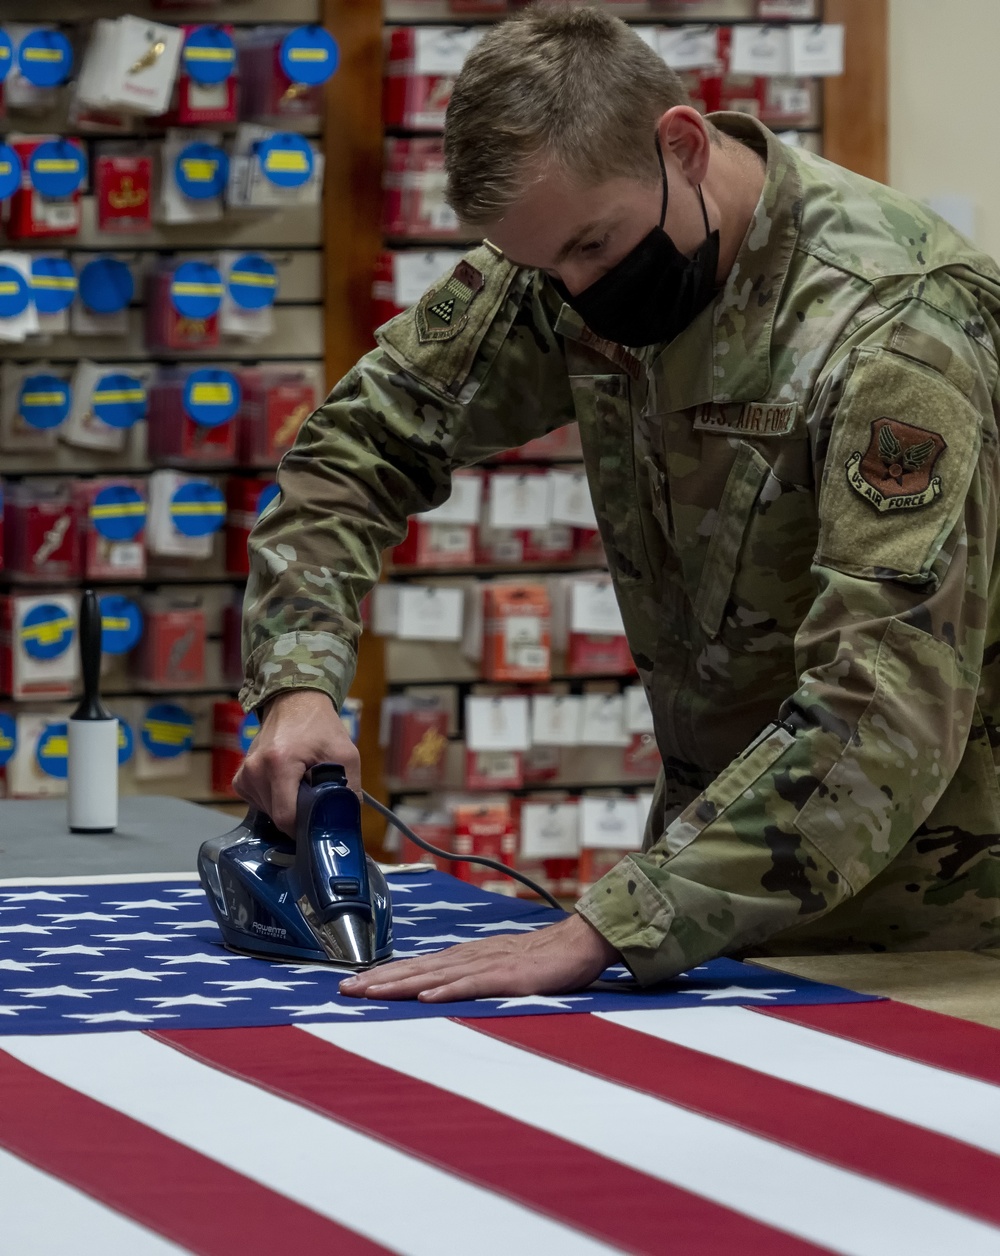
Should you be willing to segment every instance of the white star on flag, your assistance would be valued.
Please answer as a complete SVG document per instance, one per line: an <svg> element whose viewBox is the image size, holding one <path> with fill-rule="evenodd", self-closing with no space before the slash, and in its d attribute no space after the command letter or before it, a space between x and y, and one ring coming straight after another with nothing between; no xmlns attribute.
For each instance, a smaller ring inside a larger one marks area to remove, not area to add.
<svg viewBox="0 0 1000 1256"><path fill-rule="evenodd" d="M61 903L70 898L82 898L86 895L74 893L55 894L43 891L16 893L4 892L4 898L5 902L47 901Z"/></svg>
<svg viewBox="0 0 1000 1256"><path fill-rule="evenodd" d="M43 956L77 954L82 955L90 955L102 957L105 952L126 950L126 948L117 946L91 947L81 944L75 944L62 947L33 947L28 949Z"/></svg>
<svg viewBox="0 0 1000 1256"><path fill-rule="evenodd" d="M409 926L433 919L431 916L420 916L406 917L395 915L393 917L393 926Z"/></svg>
<svg viewBox="0 0 1000 1256"><path fill-rule="evenodd" d="M173 934L156 934L148 932L135 932L137 933L108 934L96 935L111 942L126 941L151 941L162 942L179 940L179 935Z"/></svg>
<svg viewBox="0 0 1000 1256"><path fill-rule="evenodd" d="M362 1007L352 1008L331 1002L320 1005L312 1006L277 1006L274 1011L284 1011L293 1016L333 1015L350 1016L363 1016L367 1011L380 1010L389 1010L385 1005L366 1004Z"/></svg>
<svg viewBox="0 0 1000 1256"><path fill-rule="evenodd" d="M309 981L279 982L273 981L267 978L260 978L239 982L213 981L206 984L223 987L227 991L259 989L282 990L292 990L297 986L317 984Z"/></svg>
<svg viewBox="0 0 1000 1256"><path fill-rule="evenodd" d="M250 1001L245 996L235 996L210 998L196 993L171 998L165 997L144 996L137 1001L153 1002L159 1010L169 1007L191 1006L214 1007L224 1007L233 1001Z"/></svg>
<svg viewBox="0 0 1000 1256"><path fill-rule="evenodd" d="M45 1010L42 1005L0 1005L0 1015L5 1016L17 1016L19 1012L27 1010Z"/></svg>
<svg viewBox="0 0 1000 1256"><path fill-rule="evenodd" d="M415 888L424 888L430 885L430 883L412 883L408 886L398 885L392 880L389 884L391 894L410 893Z"/></svg>
<svg viewBox="0 0 1000 1256"><path fill-rule="evenodd" d="M412 942L420 946L429 945L439 943L462 943L472 940L466 936L452 935L446 934L442 935L423 937L407 937L400 940L408 942Z"/></svg>
<svg viewBox="0 0 1000 1256"><path fill-rule="evenodd" d="M346 963L318 963L312 964L306 964L293 966L285 964L277 964L271 965L274 969L292 974L311 973L323 973L334 976L340 977L357 971L352 966Z"/></svg>
<svg viewBox="0 0 1000 1256"><path fill-rule="evenodd" d="M177 973L161 974L135 968L129 968L121 970L104 972L99 970L84 972L80 974L93 977L97 981L128 980L138 980L159 982L163 976L180 976L184 974Z"/></svg>
<svg viewBox="0 0 1000 1256"><path fill-rule="evenodd" d="M521 922L508 920L479 925L475 925L459 921L457 927L464 927L479 933L485 933L505 930L514 931L533 931L553 922L539 922L528 924Z"/></svg>
<svg viewBox="0 0 1000 1256"><path fill-rule="evenodd" d="M96 1024L113 1022L146 1023L159 1019L176 1019L178 1015L170 1013L151 1013L139 1015L126 1011L85 1014L75 1014L63 1013L64 1018L78 1019L92 1025Z"/></svg>
<svg viewBox="0 0 1000 1256"><path fill-rule="evenodd" d="M183 904L174 903L155 899L132 901L109 901L102 904L122 908L140 909L144 908L170 910L177 911Z"/></svg>
<svg viewBox="0 0 1000 1256"><path fill-rule="evenodd" d="M63 931L67 931L70 926L41 926L29 924L22 925L0 926L0 933L9 934L33 934L48 935L54 930Z"/></svg>
<svg viewBox="0 0 1000 1256"><path fill-rule="evenodd" d="M54 987L44 988L14 988L10 991L30 997L58 997L81 998L89 999L95 994L106 994L116 992L108 988L87 991L66 985L59 985Z"/></svg>
<svg viewBox="0 0 1000 1256"><path fill-rule="evenodd" d="M591 1001L590 996L563 996L555 997L530 995L504 998L500 997L495 997L476 999L475 1002L495 1002L500 1010L519 1007L534 1006L554 1007L564 1009L570 1003L582 1001Z"/></svg>
<svg viewBox="0 0 1000 1256"><path fill-rule="evenodd" d="M786 988L778 988L768 989L743 987L734 985L729 987L716 989L700 989L682 990L678 993L701 996L704 1001L712 1001L731 998L746 999L772 999L779 995L794 992Z"/></svg>
<svg viewBox="0 0 1000 1256"><path fill-rule="evenodd" d="M175 930L182 930L191 929L199 927L217 927L217 922L213 919L206 919L192 920L160 922L153 922L158 926L171 928Z"/></svg>
<svg viewBox="0 0 1000 1256"><path fill-rule="evenodd" d="M250 957L242 956L233 956L228 958L200 953L186 956L172 955L149 955L149 959L162 961L166 966L174 966L182 964L203 964L228 966L232 959L245 959Z"/></svg>
<svg viewBox="0 0 1000 1256"><path fill-rule="evenodd" d="M81 921L85 920L114 923L123 918L127 919L132 917L125 916L102 914L90 912L64 914L50 913L42 913L43 917L52 919L56 925L72 921Z"/></svg>
<svg viewBox="0 0 1000 1256"><path fill-rule="evenodd" d="M439 911L448 910L465 912L470 911L475 907L484 906L489 906L488 902L476 902L465 904L454 903L445 901L440 901L420 904L420 911Z"/></svg>
<svg viewBox="0 0 1000 1256"><path fill-rule="evenodd" d="M55 966L55 964L38 961L34 961L27 963L23 963L16 960L6 959L0 960L0 970L27 972L32 972L36 967Z"/></svg>
<svg viewBox="0 0 1000 1256"><path fill-rule="evenodd" d="M204 890L200 887L196 888L188 888L182 889L168 888L164 892L172 893L185 898L199 898L204 896Z"/></svg>

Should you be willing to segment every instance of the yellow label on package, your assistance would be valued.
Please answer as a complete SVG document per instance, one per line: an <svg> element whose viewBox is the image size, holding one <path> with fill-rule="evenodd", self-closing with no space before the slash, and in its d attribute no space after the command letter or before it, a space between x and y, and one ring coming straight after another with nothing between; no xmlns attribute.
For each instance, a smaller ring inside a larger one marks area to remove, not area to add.
<svg viewBox="0 0 1000 1256"><path fill-rule="evenodd" d="M23 641L32 640L44 645L53 644L59 641L67 631L71 631L74 626L74 620L68 616L21 628L20 636Z"/></svg>
<svg viewBox="0 0 1000 1256"><path fill-rule="evenodd" d="M190 403L197 405L229 405L232 401L232 388L229 383L223 382L221 383L196 383L191 387Z"/></svg>
<svg viewBox="0 0 1000 1256"><path fill-rule="evenodd" d="M65 393L60 392L33 392L22 394L20 401L21 406L59 406L66 401Z"/></svg>
<svg viewBox="0 0 1000 1256"><path fill-rule="evenodd" d="M280 172L306 172L310 169L306 154L300 150L288 149L284 150L270 150L265 160L265 169Z"/></svg>
<svg viewBox="0 0 1000 1256"><path fill-rule="evenodd" d="M218 165L218 159L202 158L184 158L181 162L181 167L186 179L192 182L210 181L214 179Z"/></svg>
<svg viewBox="0 0 1000 1256"><path fill-rule="evenodd" d="M144 723L144 730L152 741L161 745L183 745L189 738L191 734L190 726L170 723L159 720L147 719Z"/></svg>

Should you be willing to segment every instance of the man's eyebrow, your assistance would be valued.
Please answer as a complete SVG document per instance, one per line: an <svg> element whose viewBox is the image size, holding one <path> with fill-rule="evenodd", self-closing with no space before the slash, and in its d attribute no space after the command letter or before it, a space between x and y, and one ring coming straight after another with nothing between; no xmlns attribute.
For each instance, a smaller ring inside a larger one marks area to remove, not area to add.
<svg viewBox="0 0 1000 1256"><path fill-rule="evenodd" d="M613 221L609 216L601 219L592 221L576 232L559 250L553 264L557 265L566 260L576 247L587 237ZM528 267L512 258L487 240L483 242L499 256L504 258L513 265L523 269L538 269L534 267Z"/></svg>

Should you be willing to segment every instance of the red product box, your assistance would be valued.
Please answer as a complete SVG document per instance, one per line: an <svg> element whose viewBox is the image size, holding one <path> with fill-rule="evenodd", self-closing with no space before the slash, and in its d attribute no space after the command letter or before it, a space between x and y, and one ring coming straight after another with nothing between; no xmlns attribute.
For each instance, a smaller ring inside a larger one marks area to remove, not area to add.
<svg viewBox="0 0 1000 1256"><path fill-rule="evenodd" d="M273 495L270 491L275 487L275 482L268 477L259 476L254 478L230 477L226 486L227 509L226 530L226 569L229 574L246 576L249 572L249 559L247 544L250 532L261 511Z"/></svg>
<svg viewBox="0 0 1000 1256"><path fill-rule="evenodd" d="M322 86L310 86L292 81L285 72L280 61L281 42L289 28L259 28L252 39L241 42L239 52L240 78L243 116L248 119L267 120L298 119L320 116L322 100Z"/></svg>
<svg viewBox="0 0 1000 1256"><path fill-rule="evenodd" d="M237 68L220 83L208 85L198 83L184 70L185 62L182 54L176 90L176 107L170 120L182 126L228 123L235 123L238 119L239 78ZM185 24L182 28L186 42L189 36L201 27L195 24ZM219 29L232 40L234 31L232 25L220 24ZM236 68L240 64L237 57Z"/></svg>
<svg viewBox="0 0 1000 1256"><path fill-rule="evenodd" d="M0 693L7 694L17 700L70 698L78 673L78 650L76 634L76 594L44 593L37 595L12 594L0 598Z"/></svg>
<svg viewBox="0 0 1000 1256"><path fill-rule="evenodd" d="M442 784L446 767L448 742L448 714L446 710L432 707L394 711L390 720L389 749L387 766L389 775L402 786L414 788L432 788Z"/></svg>
<svg viewBox="0 0 1000 1256"><path fill-rule="evenodd" d="M145 232L152 229L151 198L152 174L152 157L147 155L128 156L113 154L101 154L95 160L94 183L98 229L103 232L130 234Z"/></svg>
<svg viewBox="0 0 1000 1256"><path fill-rule="evenodd" d="M389 32L383 84L383 121L386 126L423 130L443 130L446 111L458 73L440 74L417 74L415 66L418 35L414 27L396 27Z"/></svg>
<svg viewBox="0 0 1000 1256"><path fill-rule="evenodd" d="M459 220L445 200L446 180L442 139L432 137L419 138L391 138L386 140L383 173L383 233L389 237L453 240L459 233Z"/></svg>
<svg viewBox="0 0 1000 1256"><path fill-rule="evenodd" d="M454 843L454 824L450 817L446 821L440 813L428 812L419 817L415 813L415 809L403 806L397 809L401 817L415 833L430 844L446 851L452 851ZM397 863L410 863L431 862L441 871L451 872L454 866L450 861L429 854L400 832L397 854Z"/></svg>
<svg viewBox="0 0 1000 1256"><path fill-rule="evenodd" d="M472 790L508 790L521 788L524 784L523 756L521 752L488 750L484 751L476 751L467 748L465 756L465 788Z"/></svg>
<svg viewBox="0 0 1000 1256"><path fill-rule="evenodd" d="M525 530L523 534L523 561L544 563L563 562L572 557L574 550L574 528L559 524L550 524L543 528Z"/></svg>
<svg viewBox="0 0 1000 1256"><path fill-rule="evenodd" d="M150 274L147 280L146 329L146 345L152 350L163 352L208 350L218 345L220 337L218 313L200 317L191 317L180 312L174 303L171 290L177 263L168 263Z"/></svg>
<svg viewBox="0 0 1000 1256"><path fill-rule="evenodd" d="M581 850L578 863L578 872L577 895L582 895L620 862L627 852L618 849L586 848Z"/></svg>
<svg viewBox="0 0 1000 1256"><path fill-rule="evenodd" d="M517 834L510 805L505 802L485 802L481 804L459 804L454 808L455 830L452 848L457 855L474 855L489 858L510 867L514 866L517 848ZM456 861L451 869L453 875L480 888L512 895L514 883L493 870L479 865Z"/></svg>
<svg viewBox="0 0 1000 1256"><path fill-rule="evenodd" d="M245 466L268 467L276 465L294 442L303 423L317 408L316 384L305 373L273 368L247 368L237 373L243 397L238 418L238 451L240 463Z"/></svg>
<svg viewBox="0 0 1000 1256"><path fill-rule="evenodd" d="M244 743L246 739L248 718L239 702L233 699L214 702L213 707L213 728L211 758L211 785L214 793L237 797L232 782L245 757Z"/></svg>
<svg viewBox="0 0 1000 1256"><path fill-rule="evenodd" d="M533 746L523 754L524 785L536 785L552 782L559 776L561 765L561 753L559 747L549 746Z"/></svg>
<svg viewBox="0 0 1000 1256"><path fill-rule="evenodd" d="M197 605L182 605L157 595L152 595L143 601L145 629L140 648L138 664L139 679L144 689L163 690L200 687L205 682L205 664L206 618L203 609Z"/></svg>
<svg viewBox="0 0 1000 1256"><path fill-rule="evenodd" d="M734 74L730 71L732 36L732 27L724 27L718 31L718 47L723 70L720 86L718 109L745 113L758 119L764 116L768 81L766 77L741 74Z"/></svg>
<svg viewBox="0 0 1000 1256"><path fill-rule="evenodd" d="M583 561L590 562L603 566L606 562L606 557L599 531L595 529L574 528L574 554Z"/></svg>
<svg viewBox="0 0 1000 1256"><path fill-rule="evenodd" d="M234 602L224 607L222 614L222 669L225 682L234 687L242 685L243 678L241 634L242 626L242 597L237 594Z"/></svg>
<svg viewBox="0 0 1000 1256"><path fill-rule="evenodd" d="M604 635L570 632L567 656L567 672L574 675L603 674L631 675L636 671L626 638L622 635Z"/></svg>
<svg viewBox="0 0 1000 1256"><path fill-rule="evenodd" d="M148 422L148 451L151 461L158 465L230 464L236 461L236 419L209 425L197 421L186 411L184 403L184 387L187 376L184 371L176 372L164 371L149 389Z"/></svg>
<svg viewBox="0 0 1000 1256"><path fill-rule="evenodd" d="M34 480L12 484L8 488L4 520L4 546L7 571L13 579L34 582L64 581L79 578L83 573L77 510L70 481Z"/></svg>
<svg viewBox="0 0 1000 1256"><path fill-rule="evenodd" d="M373 330L403 312L404 307L397 302L397 294L395 278L395 265L396 253L386 249L377 256L373 280L373 301L372 305L373 321Z"/></svg>
<svg viewBox="0 0 1000 1256"><path fill-rule="evenodd" d="M147 508L146 482L138 479L102 478L76 482L73 489L78 523L81 533L83 573L87 578L106 579L143 579L146 573L145 526Z"/></svg>
<svg viewBox="0 0 1000 1256"><path fill-rule="evenodd" d="M632 734L631 740L623 755L623 769L626 775L633 778L654 779L662 764L655 736L651 732Z"/></svg>
<svg viewBox="0 0 1000 1256"><path fill-rule="evenodd" d="M436 523L415 518L410 518L406 539L392 551L392 563L398 567L410 566L419 567L464 567L475 563L476 550L474 525Z"/></svg>
<svg viewBox="0 0 1000 1256"><path fill-rule="evenodd" d="M484 678L496 681L546 681L551 675L550 606L547 589L543 584L498 583L486 585L484 592L484 630L482 672Z"/></svg>
<svg viewBox="0 0 1000 1256"><path fill-rule="evenodd" d="M75 138L44 135L12 139L11 145L20 159L23 171L22 184L9 200L6 234L10 241L41 239L56 236L77 235L81 220L80 189L66 197L54 198L45 197L34 188L30 181L28 169L31 156L42 144L57 139L65 140L77 150L81 160L85 160L83 145Z"/></svg>

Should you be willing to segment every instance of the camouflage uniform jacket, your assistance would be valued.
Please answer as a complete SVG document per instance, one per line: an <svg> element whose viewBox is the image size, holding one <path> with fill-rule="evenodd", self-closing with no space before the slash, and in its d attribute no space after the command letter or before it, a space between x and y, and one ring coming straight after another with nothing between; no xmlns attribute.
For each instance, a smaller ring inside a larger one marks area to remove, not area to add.
<svg viewBox="0 0 1000 1256"><path fill-rule="evenodd" d="M380 551L403 537L407 515L446 500L451 471L577 418L595 507L634 658L649 696L663 765L643 852L626 857L577 904L643 983L654 983L718 953L975 948L1000 943L1000 796L995 765L1000 736L1000 608L994 564L998 484L997 429L1000 272L937 217L895 192L779 142L755 121L717 114L716 123L766 155L766 186L723 292L675 342L634 353L595 338L538 273L513 267L483 247L378 334L379 345L333 391L282 463L280 499L254 528L245 633L248 707L287 687L319 687L339 703L353 675L358 600L377 578Z"/></svg>

